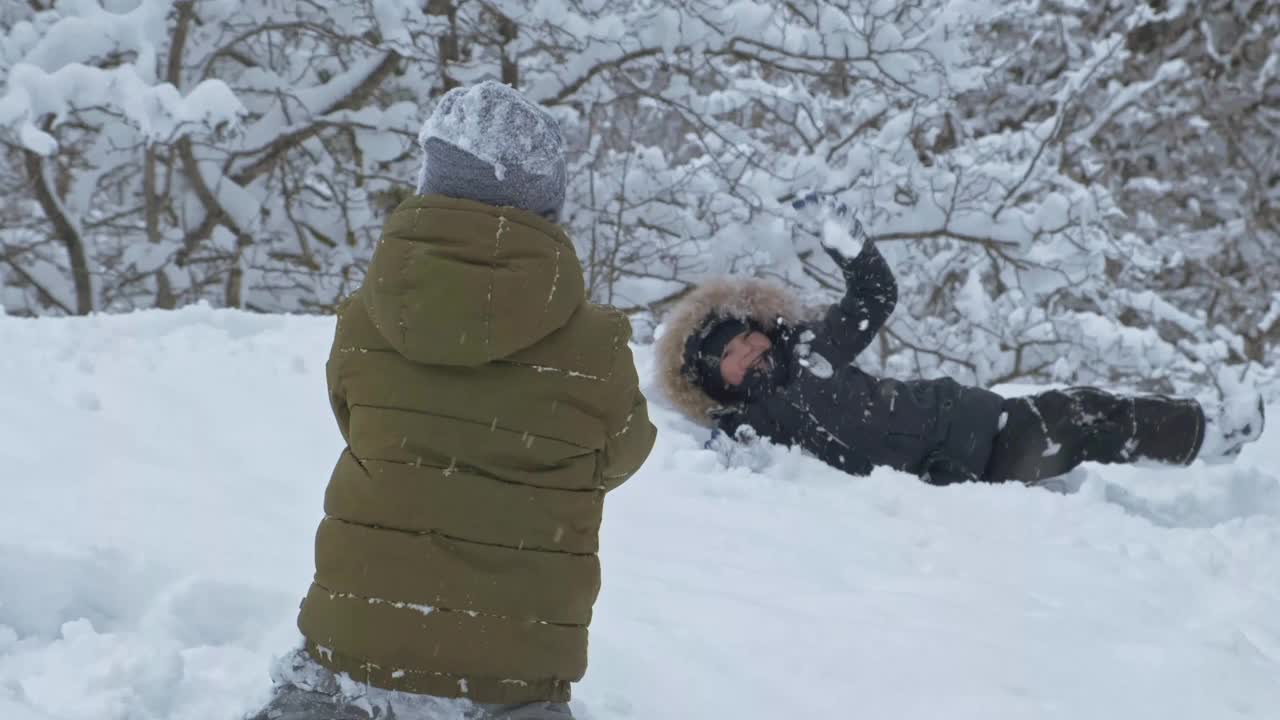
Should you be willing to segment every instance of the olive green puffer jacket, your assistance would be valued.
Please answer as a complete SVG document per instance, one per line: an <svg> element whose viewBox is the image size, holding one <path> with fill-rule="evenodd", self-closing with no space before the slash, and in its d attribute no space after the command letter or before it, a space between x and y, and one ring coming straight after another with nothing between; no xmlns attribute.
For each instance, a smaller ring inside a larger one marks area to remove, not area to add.
<svg viewBox="0 0 1280 720"><path fill-rule="evenodd" d="M380 688L497 703L568 700L570 684L586 672L587 628L600 583L597 549L604 495L640 468L655 440L628 345L630 325L621 313L586 302L580 266L571 243L559 227L531 213L436 196L407 199L389 218L362 288L341 307L327 374L332 403L346 446L333 472L317 537L315 581L302 605L298 622L313 657L328 668Z"/></svg>

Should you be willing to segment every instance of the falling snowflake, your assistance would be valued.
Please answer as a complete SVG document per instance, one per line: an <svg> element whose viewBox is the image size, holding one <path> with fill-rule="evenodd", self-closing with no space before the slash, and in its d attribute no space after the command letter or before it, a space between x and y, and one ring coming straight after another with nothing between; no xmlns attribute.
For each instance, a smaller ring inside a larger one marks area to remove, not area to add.
<svg viewBox="0 0 1280 720"><path fill-rule="evenodd" d="M806 357L800 360L801 365L807 369L813 375L821 379L828 379L832 377L834 373L833 367L829 361L819 353L809 353Z"/></svg>

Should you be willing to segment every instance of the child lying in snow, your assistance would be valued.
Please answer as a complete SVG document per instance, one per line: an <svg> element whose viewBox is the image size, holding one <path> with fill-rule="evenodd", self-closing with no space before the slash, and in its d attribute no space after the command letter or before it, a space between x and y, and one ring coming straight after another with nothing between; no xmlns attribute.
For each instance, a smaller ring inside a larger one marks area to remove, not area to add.
<svg viewBox="0 0 1280 720"><path fill-rule="evenodd" d="M641 467L655 439L627 342L631 325L620 312L588 303L574 246L558 224L566 185L561 133L553 118L508 86L487 82L445 94L419 137L425 156L416 194L389 216L362 287L341 307L327 370L330 398L346 446L329 481L316 542L316 574L298 617L306 645L277 666L277 694L255 720L443 719L570 720L570 683L583 677L587 656L587 628L601 580L597 552L603 497Z"/></svg>
<svg viewBox="0 0 1280 720"><path fill-rule="evenodd" d="M1094 388L1078 387L1007 399L985 389L963 386L951 379L899 381L874 377L855 366L855 358L869 345L896 305L898 286L886 261L843 205L811 195L796 203L796 208L820 221L823 245L844 272L847 294L816 323L803 324L796 300L778 286L757 279L724 278L708 282L681 301L671 314L657 348L660 381L669 397L690 419L713 426L740 441L762 436L780 444L800 447L833 467L861 476L881 465L916 474L929 483L1024 481L1029 483L1064 474L1082 462L1125 463L1148 460L1184 466L1198 458L1211 461L1231 459L1244 444L1258 438L1263 428L1263 405L1255 394L1209 420L1196 400L1151 396L1118 396Z"/></svg>

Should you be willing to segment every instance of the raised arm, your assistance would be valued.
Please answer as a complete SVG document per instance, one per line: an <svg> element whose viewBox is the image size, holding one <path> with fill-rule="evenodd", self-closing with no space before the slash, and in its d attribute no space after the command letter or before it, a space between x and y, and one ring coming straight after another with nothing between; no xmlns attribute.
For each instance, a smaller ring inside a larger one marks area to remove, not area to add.
<svg viewBox="0 0 1280 720"><path fill-rule="evenodd" d="M870 344L894 310L898 295L897 284L890 267L871 239L866 236L862 225L851 208L836 197L809 192L791 203L802 226L818 238L822 246L840 268L845 279L846 291L840 302L831 307L815 331L819 335L831 362L841 364L851 362Z"/></svg>
<svg viewBox="0 0 1280 720"><path fill-rule="evenodd" d="M822 328L832 346L839 352L840 360L851 361L870 344L896 307L898 292L896 281L888 264L873 242L868 241L854 258L847 258L832 248L826 249L841 268L846 282L846 293L839 303L831 307L822 321ZM835 363L837 358L827 358Z"/></svg>

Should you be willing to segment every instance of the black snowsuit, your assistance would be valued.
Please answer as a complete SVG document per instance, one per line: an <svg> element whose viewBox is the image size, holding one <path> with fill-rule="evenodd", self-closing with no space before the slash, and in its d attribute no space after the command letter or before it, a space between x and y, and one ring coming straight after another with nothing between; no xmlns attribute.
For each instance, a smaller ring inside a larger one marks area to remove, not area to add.
<svg viewBox="0 0 1280 720"><path fill-rule="evenodd" d="M961 385L951 378L905 381L877 378L856 367L855 358L870 344L897 304L897 286L890 267L870 241L855 259L837 257L848 285L846 295L815 324L783 326L772 332L774 373L757 376L747 388L747 400L716 413L716 425L732 437L743 424L776 443L802 447L831 466L861 476L882 465L918 475L928 482L939 485L965 481L1036 481L1065 473L1083 461L1120 463L1143 459L1186 465L1196 457L1204 434L1205 417L1197 402L1159 397L1121 397L1091 388L1074 388L1007 400L989 390Z"/></svg>

